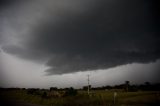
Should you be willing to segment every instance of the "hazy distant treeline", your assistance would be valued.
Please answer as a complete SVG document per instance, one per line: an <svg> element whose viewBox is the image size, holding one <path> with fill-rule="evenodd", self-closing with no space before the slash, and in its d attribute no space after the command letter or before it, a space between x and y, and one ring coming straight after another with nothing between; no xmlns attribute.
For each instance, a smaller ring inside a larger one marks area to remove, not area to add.
<svg viewBox="0 0 160 106"><path fill-rule="evenodd" d="M141 91L139 90L146 91L159 91L160 89L160 83L152 84L148 82L146 82L146 83L137 85L128 83L127 85L127 83L118 85L110 86L109 85L100 87L95 87L91 89L94 90L105 90L120 89L126 91L134 92L135 91Z"/></svg>
<svg viewBox="0 0 160 106"><path fill-rule="evenodd" d="M128 81L127 81L123 84L121 84L112 86L108 85L99 87L91 87L91 85L89 85L89 88L92 90L107 90L120 89L126 91L132 91L130 92L134 91L138 91L140 90L147 91L159 91L160 89L160 83L155 83L153 84L149 82L145 82L144 84L135 84L137 85L133 84L129 84L131 83ZM65 88L50 87L50 89L46 89L34 88L17 88L19 87L13 88L6 88L0 87L1 92L3 90L33 90L31 91L38 90L44 91L48 90L46 91L56 90L54 91L59 90L67 90L71 88L75 89L73 87ZM87 90L88 88L88 86L83 86L83 88L76 89L79 90Z"/></svg>

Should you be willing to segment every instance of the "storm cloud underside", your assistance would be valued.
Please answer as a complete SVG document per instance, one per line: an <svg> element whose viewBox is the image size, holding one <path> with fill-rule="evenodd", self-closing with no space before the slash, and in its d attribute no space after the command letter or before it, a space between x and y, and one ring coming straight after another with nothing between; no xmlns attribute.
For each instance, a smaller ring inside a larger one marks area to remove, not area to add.
<svg viewBox="0 0 160 106"><path fill-rule="evenodd" d="M3 20L1 30L1 46L4 51L22 58L40 61L43 60L47 60L46 65L50 68L46 71L48 75L69 73L81 71L95 70L102 69L106 69L122 65L134 63L145 63L154 62L160 58L160 50L158 46L160 41L159 32L159 18L157 14L158 5L155 0L129 0L131 1L123 0L122 1L116 0L102 0L98 1L94 0L90 0L87 2L84 0L78 1L78 4L76 0L70 0L67 2L64 0L57 1L55 0L51 1L47 0L46 2L40 0L40 1L29 2L28 4L20 3L21 7L16 7L16 0L13 7L15 10L11 8L6 10L6 2L2 9L2 13L0 17ZM7 35L6 32L10 32L11 30L13 35ZM19 28L25 31L20 33ZM6 39L10 37L14 39ZM15 42L14 38L18 39ZM11 43L3 42L7 41ZM12 14L16 14L15 16Z"/></svg>

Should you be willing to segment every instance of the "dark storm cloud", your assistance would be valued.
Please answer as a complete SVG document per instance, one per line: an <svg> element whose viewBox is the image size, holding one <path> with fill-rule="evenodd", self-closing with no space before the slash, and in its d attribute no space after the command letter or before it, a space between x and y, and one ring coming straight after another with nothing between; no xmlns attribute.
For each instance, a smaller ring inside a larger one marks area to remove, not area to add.
<svg viewBox="0 0 160 106"><path fill-rule="evenodd" d="M7 6L14 3L14 2L18 0L1 0L0 5L1 6Z"/></svg>
<svg viewBox="0 0 160 106"><path fill-rule="evenodd" d="M93 5L92 9L85 12L87 13L78 11L71 12L64 9L58 10L59 21L54 23L54 16L47 17L45 21L42 21L34 27L33 31L33 35L30 40L26 45L25 50L22 52L17 49L17 47L6 47L5 50L9 52L20 52L22 57L35 58L35 57L40 58L46 57L50 60L45 64L51 68L45 71L50 75L55 74L61 74L81 71L101 69L105 69L121 65L132 63L144 63L153 62L159 58L160 51L158 46L160 41L159 32L159 22L156 2L153 0L121 0L110 0L106 1L101 1L97 2Z"/></svg>
<svg viewBox="0 0 160 106"><path fill-rule="evenodd" d="M11 6L16 4L17 3L24 1L22 0L1 0L0 3L0 9L7 8Z"/></svg>

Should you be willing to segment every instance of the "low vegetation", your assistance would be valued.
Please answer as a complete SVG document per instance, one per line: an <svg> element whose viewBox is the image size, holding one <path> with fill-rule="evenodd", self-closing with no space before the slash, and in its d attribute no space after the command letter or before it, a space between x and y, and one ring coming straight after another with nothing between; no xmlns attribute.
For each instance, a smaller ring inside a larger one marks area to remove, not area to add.
<svg viewBox="0 0 160 106"><path fill-rule="evenodd" d="M130 85L128 85L128 91L127 91L123 89L101 89L103 88L97 89L92 89L90 93L90 95L88 95L87 90L81 89L75 90L77 89L72 88L60 89L56 89L54 88L49 90L47 89L1 89L0 92L0 96L3 97L9 98L10 100L15 99L20 101L24 101L30 103L42 105L47 106L156 106L160 105L160 94L159 90L152 90L150 89L146 90L142 90L130 91ZM115 91L117 95L114 98L114 95Z"/></svg>

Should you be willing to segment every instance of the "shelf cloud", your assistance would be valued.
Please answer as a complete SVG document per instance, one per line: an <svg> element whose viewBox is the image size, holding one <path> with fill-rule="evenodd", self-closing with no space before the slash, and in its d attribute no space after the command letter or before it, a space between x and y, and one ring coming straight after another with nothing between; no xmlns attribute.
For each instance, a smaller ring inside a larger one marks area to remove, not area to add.
<svg viewBox="0 0 160 106"><path fill-rule="evenodd" d="M160 45L159 26L158 5L155 0L120 0L98 0L100 1L94 0L70 0L64 1L66 0L44 0L46 1L40 0L21 2L20 3L16 0L11 2L7 1L2 3L0 19L1 26L0 27L0 42L1 48L6 52L17 56L22 58L31 60L36 61L47 61L45 65L49 67L46 71L47 75L72 73L75 72L92 70L105 69L127 64L136 63L147 63L157 61L160 57L160 50L158 46ZM8 7L7 5L13 5Z"/></svg>

